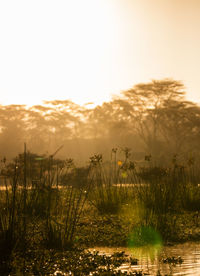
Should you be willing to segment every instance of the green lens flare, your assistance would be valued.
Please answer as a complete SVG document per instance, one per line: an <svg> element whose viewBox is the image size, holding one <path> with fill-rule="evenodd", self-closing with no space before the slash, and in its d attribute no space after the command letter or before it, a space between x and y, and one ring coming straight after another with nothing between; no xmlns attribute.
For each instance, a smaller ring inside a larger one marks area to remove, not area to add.
<svg viewBox="0 0 200 276"><path fill-rule="evenodd" d="M161 236L156 230L149 226L138 226L140 227L135 227L132 233L130 234L128 242L129 247L134 255L138 257L142 255L148 255L152 258L154 258L155 254L159 253L162 247L162 240Z"/></svg>
<svg viewBox="0 0 200 276"><path fill-rule="evenodd" d="M127 176L128 176L126 172L122 172L121 174L122 178L127 178Z"/></svg>
<svg viewBox="0 0 200 276"><path fill-rule="evenodd" d="M44 160L44 158L42 157L36 157L35 160Z"/></svg>

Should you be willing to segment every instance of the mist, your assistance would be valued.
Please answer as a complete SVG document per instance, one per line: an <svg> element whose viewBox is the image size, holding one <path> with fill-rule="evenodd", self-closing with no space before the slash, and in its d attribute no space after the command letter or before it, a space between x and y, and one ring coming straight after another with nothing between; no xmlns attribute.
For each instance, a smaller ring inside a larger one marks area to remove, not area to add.
<svg viewBox="0 0 200 276"><path fill-rule="evenodd" d="M165 79L161 80L154 80L148 83L141 83L134 86L128 90L122 91L120 95L113 96L112 100L104 103L93 108L76 104L69 100L61 100L47 101L42 105L37 105L29 107L25 105L0 105L0 158L12 159L18 154L23 151L23 146L25 142L29 151L33 153L51 155L61 146L63 147L56 156L62 159L67 158L73 158L80 164L87 162L90 156L96 153L100 153L104 155L105 160L109 159L112 148L118 147L122 152L124 147L130 148L132 152L132 158L142 159L145 154L150 154L159 162L164 162L175 154L185 156L193 154L199 157L200 149L199 141L200 135L200 107L191 101L187 101L185 97L186 92L184 86L180 81L176 81L172 79Z"/></svg>

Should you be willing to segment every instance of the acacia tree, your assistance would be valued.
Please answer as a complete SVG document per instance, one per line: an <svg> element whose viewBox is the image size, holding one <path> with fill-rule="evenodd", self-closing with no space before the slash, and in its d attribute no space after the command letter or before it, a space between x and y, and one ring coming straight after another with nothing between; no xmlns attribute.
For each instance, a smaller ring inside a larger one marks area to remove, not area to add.
<svg viewBox="0 0 200 276"><path fill-rule="evenodd" d="M27 112L26 106L22 105L9 105L5 106L0 106L0 144L1 146L0 151L0 155L6 155L7 157L11 157L15 155L19 152L20 152L23 147L23 143L26 141L27 137L27 131L26 133L27 126L27 122L26 118Z"/></svg>
<svg viewBox="0 0 200 276"><path fill-rule="evenodd" d="M162 134L167 145L171 145L167 147L169 152L169 149L174 153L191 151L199 145L196 142L198 139L200 131L200 107L193 103L188 101L183 101L167 100L163 105L158 112L159 114L159 127L161 134Z"/></svg>
<svg viewBox="0 0 200 276"><path fill-rule="evenodd" d="M46 116L48 120L51 127L54 128L54 131L60 139L66 140L67 139L79 138L81 136L81 132L83 121L83 114L85 110L85 108L80 106L81 105L76 104L69 100L56 100L52 101L45 101L45 104L50 105L52 108L52 112L51 112Z"/></svg>
<svg viewBox="0 0 200 276"><path fill-rule="evenodd" d="M80 135L80 119L81 115L79 106L70 101L56 101L46 102L46 105L36 105L29 108L25 106L20 105L0 106L0 143L2 146L0 154L5 154L8 156L10 152L12 156L16 155L23 147L23 143L26 142L31 151L43 153L47 151L52 152L60 145L68 140Z"/></svg>
<svg viewBox="0 0 200 276"><path fill-rule="evenodd" d="M153 80L152 82L143 84L138 84L129 90L123 91L121 97L115 97L114 101L119 104L120 107L119 112L124 114L124 116L129 124L129 128L136 130L141 139L144 143L146 150L150 152L154 155L156 155L159 153L163 138L160 133L161 115L160 110L172 101L181 102L184 100L184 95L185 93L183 84L181 82L169 79L165 79L163 80Z"/></svg>
<svg viewBox="0 0 200 276"><path fill-rule="evenodd" d="M96 138L102 138L113 145L119 144L123 142L124 138L125 140L128 134L129 136L129 131L127 119L124 113L118 111L121 107L117 101L111 101L109 102L104 103L100 106L98 106L92 110L89 111L88 115L87 124L89 127L90 137Z"/></svg>

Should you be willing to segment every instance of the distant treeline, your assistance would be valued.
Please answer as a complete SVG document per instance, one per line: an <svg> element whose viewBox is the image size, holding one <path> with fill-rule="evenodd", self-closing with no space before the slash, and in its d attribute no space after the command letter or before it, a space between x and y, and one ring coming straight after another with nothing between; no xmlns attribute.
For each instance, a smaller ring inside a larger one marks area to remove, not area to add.
<svg viewBox="0 0 200 276"><path fill-rule="evenodd" d="M96 152L106 154L106 158L109 158L109 152L114 147L130 147L136 155L140 152L145 152L161 160L167 159L167 156L179 153L179 154L198 155L200 152L200 106L192 102L185 99L185 89L181 82L170 79L154 80L149 83L139 84L128 90L121 92L120 96L116 96L109 102L105 102L101 105L91 109L86 106L80 106L68 100L63 100L47 101L42 105L33 106L29 108L24 105L0 105L0 158L6 157L11 158L23 151L23 145L25 141L30 152L46 154L52 154L59 146L65 145L59 153L59 157L71 157L83 161Z"/></svg>

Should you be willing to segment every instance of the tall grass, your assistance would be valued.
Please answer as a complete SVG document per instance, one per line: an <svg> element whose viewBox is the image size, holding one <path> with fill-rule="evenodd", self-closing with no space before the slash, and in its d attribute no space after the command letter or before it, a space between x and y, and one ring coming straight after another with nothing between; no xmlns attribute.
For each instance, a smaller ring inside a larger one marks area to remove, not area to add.
<svg viewBox="0 0 200 276"><path fill-rule="evenodd" d="M24 153L19 155L12 163L6 164L1 168L1 179L3 179L0 203L0 258L6 260L15 250L19 250L23 252L26 250L26 244L34 242L34 234L38 228L36 224L41 225L39 232L44 246L63 249L72 246L74 239L76 230L76 226L79 220L87 198L91 183L88 178L89 168L80 169L75 167L72 160L68 159L64 161L56 160L52 157L38 156L27 152L25 147Z"/></svg>
<svg viewBox="0 0 200 276"><path fill-rule="evenodd" d="M126 204L131 204L132 210L140 208L141 210L137 223L154 227L163 235L164 240L176 235L178 227L177 215L185 210L200 212L200 189L197 184L200 178L198 164L180 164L174 159L170 166L166 167L157 166L150 162L151 156L146 156L142 166L138 161L131 160L129 148L123 148L120 157L116 148L111 151L111 158L109 162L103 162L102 154L97 154L91 157L88 166L77 168L72 159L61 160L55 159L53 155L49 156L38 156L27 151L25 146L24 153L19 155L12 163L7 164L6 159L2 164L1 173L4 189L0 191L0 260L5 262L12 252L18 250L25 251L28 245L34 247L35 243L48 248L66 249L71 247L75 244L77 226L87 202L91 203L90 208L95 207L100 215L120 215ZM42 243L36 241L38 234ZM132 216L131 212L127 215Z"/></svg>
<svg viewBox="0 0 200 276"><path fill-rule="evenodd" d="M68 175L60 175L62 182L62 190L60 191L58 190L58 186L57 184L55 190L58 195L59 193L59 199L60 203L56 200L57 207L57 211L55 213L53 208L51 208L51 214L49 215L48 228L48 236L47 245L57 246L64 249L73 245L74 237L76 231L76 227L78 223L84 207L91 186L91 182L89 178L89 168L76 168L74 167ZM60 180L57 176L56 181Z"/></svg>
<svg viewBox="0 0 200 276"><path fill-rule="evenodd" d="M91 157L90 160L91 173L93 178L92 180L93 192L91 195L90 200L97 209L100 214L117 214L121 210L121 206L127 201L130 194L130 188L122 184L128 184L132 180L134 173L134 169L133 162L130 161L126 155L124 162L117 160L117 150L116 148L111 151L114 153L114 160L111 158L110 162L103 163L103 159L101 154L98 154Z"/></svg>
<svg viewBox="0 0 200 276"><path fill-rule="evenodd" d="M140 216L137 222L142 225L151 226L157 229L162 235L164 239L177 238L177 234L179 227L178 215L185 211L195 211L199 212L200 193L200 189L197 184L199 177L199 170L197 165L185 163L179 163L174 155L171 164L167 167L158 166L151 162L151 155L145 156L143 164L130 160L130 153L127 148L124 151L124 159L118 160L117 155L117 149L113 149L111 156L114 155L110 162L103 163L102 155L95 155L91 157L92 170L93 174L93 185L94 189L90 198L93 204L101 215L119 214L127 208L123 207L128 204L132 206L132 210L141 208ZM131 216L130 211L128 216Z"/></svg>
<svg viewBox="0 0 200 276"><path fill-rule="evenodd" d="M23 220L24 216L24 209L22 204L23 196L22 191L18 189L20 172L18 166L17 160L16 160L9 169L9 177L4 174L4 180L3 182L5 190L1 191L0 210L0 257L1 269L2 273L5 271L9 270L9 261L13 251L17 247L23 250L24 246L23 240L24 228Z"/></svg>

